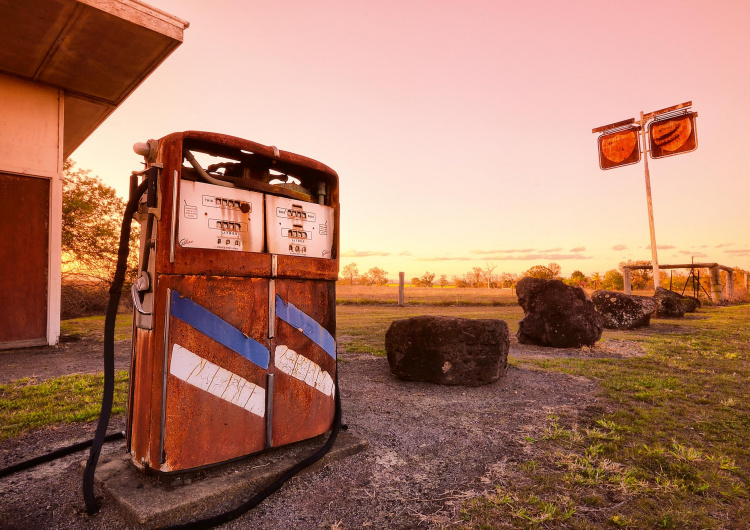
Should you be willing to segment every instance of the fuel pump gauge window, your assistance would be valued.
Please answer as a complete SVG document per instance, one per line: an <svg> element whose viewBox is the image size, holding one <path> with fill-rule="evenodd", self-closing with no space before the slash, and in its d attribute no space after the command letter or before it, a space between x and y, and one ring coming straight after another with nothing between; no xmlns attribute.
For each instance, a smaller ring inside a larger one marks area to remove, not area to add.
<svg viewBox="0 0 750 530"><path fill-rule="evenodd" d="M264 220L262 214L263 195L257 192L236 188L221 187L210 184L185 180L180 180L180 201L182 206L179 218L179 242L182 247L214 249L251 252L263 252Z"/></svg>
<svg viewBox="0 0 750 530"><path fill-rule="evenodd" d="M333 226L333 209L327 206L276 196L266 195L266 223L268 235L268 247L270 253L323 258L330 258L333 242L333 230L328 230L328 226Z"/></svg>

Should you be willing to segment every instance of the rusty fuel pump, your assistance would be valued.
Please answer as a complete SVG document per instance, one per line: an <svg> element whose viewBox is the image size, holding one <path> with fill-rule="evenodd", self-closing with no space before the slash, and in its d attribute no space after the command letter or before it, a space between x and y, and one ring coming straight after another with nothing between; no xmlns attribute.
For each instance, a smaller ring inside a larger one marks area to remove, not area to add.
<svg viewBox="0 0 750 530"><path fill-rule="evenodd" d="M100 509L94 495L94 474L103 443L123 438L121 433L107 433L114 392L114 328L127 266L131 222L134 217L141 223L139 270L131 291L134 313L126 444L134 464L145 471L173 473L211 466L332 431L325 444L235 509L178 528L206 528L229 521L260 503L298 472L323 457L336 440L342 421L337 377L335 291L339 268L339 202L337 173L315 160L235 137L189 130L133 146L145 158L146 170L132 173L130 198L124 214L116 269L110 290L104 330L104 389L101 413L94 438L2 469L1 477L91 447L83 478L83 498L90 515ZM203 167L198 157L214 162Z"/></svg>
<svg viewBox="0 0 750 530"><path fill-rule="evenodd" d="M141 199L137 217L142 222L139 276L132 289L135 311L126 445L136 467L164 473L178 472L211 465L316 436L332 429L336 375L335 310L335 284L338 274L338 177L332 169L314 160L231 136L190 131L135 146L147 161L145 177L151 192ZM201 165L197 156L214 163Z"/></svg>

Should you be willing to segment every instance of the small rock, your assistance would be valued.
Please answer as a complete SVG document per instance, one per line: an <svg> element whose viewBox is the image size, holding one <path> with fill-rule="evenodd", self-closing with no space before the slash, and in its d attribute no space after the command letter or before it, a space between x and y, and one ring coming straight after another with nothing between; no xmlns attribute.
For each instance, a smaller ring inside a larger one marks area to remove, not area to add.
<svg viewBox="0 0 750 530"><path fill-rule="evenodd" d="M598 290L591 295L591 299L596 309L602 316L604 320L604 327L610 329L631 329L649 325L651 316L656 307L654 302L651 298L625 294L606 290Z"/></svg>
<svg viewBox="0 0 750 530"><path fill-rule="evenodd" d="M392 322L385 336L385 345L391 372L400 379L429 382L445 385L459 385L476 386L493 382L505 373L510 342L508 325L502 320L478 319L469 319L441 316L419 316Z"/></svg>
<svg viewBox="0 0 750 530"><path fill-rule="evenodd" d="M572 347L591 346L600 339L604 325L603 317L597 312L592 301L581 288L565 285L562 281L525 277L517 285L516 289L519 303L526 314L519 324L518 339L521 343L563 348Z"/></svg>

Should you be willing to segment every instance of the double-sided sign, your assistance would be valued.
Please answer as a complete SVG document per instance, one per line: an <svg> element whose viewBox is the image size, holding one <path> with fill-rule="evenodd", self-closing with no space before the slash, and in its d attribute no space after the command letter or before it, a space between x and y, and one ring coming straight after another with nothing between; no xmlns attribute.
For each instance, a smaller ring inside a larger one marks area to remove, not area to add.
<svg viewBox="0 0 750 530"><path fill-rule="evenodd" d="M648 124L649 148L652 158L661 158L693 151L697 148L696 119L697 113L684 111L679 114L670 114L660 119L655 119ZM598 141L599 163L601 169L605 170L637 163L641 160L640 134L641 128L633 119L632 119L593 129L592 133L601 132ZM648 119L653 118L661 114L691 105L687 103L645 115L642 124Z"/></svg>

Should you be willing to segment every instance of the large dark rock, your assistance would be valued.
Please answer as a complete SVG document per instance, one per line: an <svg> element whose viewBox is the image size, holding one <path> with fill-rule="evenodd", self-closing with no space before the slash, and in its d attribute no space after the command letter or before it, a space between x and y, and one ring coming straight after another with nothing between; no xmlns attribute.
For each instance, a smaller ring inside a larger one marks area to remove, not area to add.
<svg viewBox="0 0 750 530"><path fill-rule="evenodd" d="M441 316L420 316L392 322L385 336L385 345L391 372L397 377L405 380L430 382L445 385L457 385L476 386L496 381L506 371L509 346L509 329L505 321L493 319L469 319Z"/></svg>
<svg viewBox="0 0 750 530"><path fill-rule="evenodd" d="M699 299L691 296L685 296L677 292L658 287L655 295L668 296L677 299L682 305L685 313L690 313L695 312L697 308L701 306Z"/></svg>
<svg viewBox="0 0 750 530"><path fill-rule="evenodd" d="M519 302L526 315L519 324L518 339L520 343L556 347L571 347L590 346L600 339L604 324L603 318L596 310L592 301L581 288L565 285L561 280L550 280L527 277L518 282L516 289Z"/></svg>
<svg viewBox="0 0 750 530"><path fill-rule="evenodd" d="M684 317L685 311L685 307L682 300L684 298L678 293L659 287L657 287L653 299L656 305L656 316L663 318L680 318Z"/></svg>
<svg viewBox="0 0 750 530"><path fill-rule="evenodd" d="M657 307L651 298L624 294L619 292L604 290L598 290L591 295L591 299L596 309L602 316L604 320L604 327L610 329L631 329L649 325L651 316Z"/></svg>

